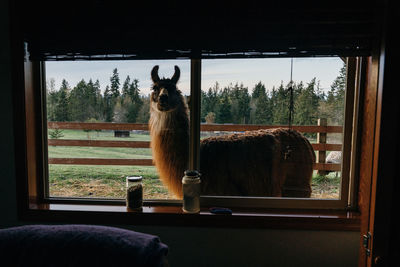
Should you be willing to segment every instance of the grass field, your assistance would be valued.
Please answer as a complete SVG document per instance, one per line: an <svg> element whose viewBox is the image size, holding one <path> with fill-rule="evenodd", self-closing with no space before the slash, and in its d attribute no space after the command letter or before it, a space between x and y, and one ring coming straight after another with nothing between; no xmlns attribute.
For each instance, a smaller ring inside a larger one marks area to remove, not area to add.
<svg viewBox="0 0 400 267"><path fill-rule="evenodd" d="M69 165L53 164L49 166L49 188L51 196L88 197L113 198L125 198L125 180L126 176L139 175L143 176L144 192L145 199L163 199L172 197L158 179L158 175L154 166L129 166ZM50 159L59 157L68 158L102 158L125 159L152 159L151 150L148 148L82 147L49 146L48 150ZM139 141L150 141L149 134L131 134L131 136L126 138L115 138L113 131L87 132L76 130L64 130L60 139L95 140Z"/></svg>
<svg viewBox="0 0 400 267"><path fill-rule="evenodd" d="M158 178L157 172L154 166L115 166L71 165L51 164L49 167L49 188L51 196L70 197L120 198L125 198L125 176L138 175L143 176L144 194L144 199L169 199L174 198L162 184ZM64 158L89 158L144 159L151 159L151 150L146 148L114 148L92 147L81 147L49 146L49 158L63 157ZM63 130L61 139L96 140L139 141L150 141L149 134L132 134L127 138L115 138L112 131L107 131L95 132L97 131L86 132L78 130ZM322 198L337 199L339 195L340 176L336 177L334 173L324 176L313 175L312 186L313 191L312 198Z"/></svg>

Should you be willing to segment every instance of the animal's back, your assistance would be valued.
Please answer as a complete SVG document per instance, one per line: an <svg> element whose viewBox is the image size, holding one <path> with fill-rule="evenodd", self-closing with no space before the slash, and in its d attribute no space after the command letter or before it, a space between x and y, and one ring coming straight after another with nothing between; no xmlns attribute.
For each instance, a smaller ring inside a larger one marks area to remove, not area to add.
<svg viewBox="0 0 400 267"><path fill-rule="evenodd" d="M224 136L212 137L202 140L200 149L201 157L200 169L202 176L202 186L203 194L214 195L266 196L288 196L287 193L296 194L296 192L282 191L284 187L300 187L308 193L303 196L308 198L311 191L310 182L312 171L312 166L315 157L312 147L304 137L296 131L280 129L264 130L252 131L241 134L233 134ZM299 173L299 169L304 173Z"/></svg>

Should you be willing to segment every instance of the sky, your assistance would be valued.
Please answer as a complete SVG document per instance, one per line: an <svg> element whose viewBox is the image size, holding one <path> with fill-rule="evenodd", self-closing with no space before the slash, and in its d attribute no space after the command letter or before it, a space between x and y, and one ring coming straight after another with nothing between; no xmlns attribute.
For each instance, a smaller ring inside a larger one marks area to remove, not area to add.
<svg viewBox="0 0 400 267"><path fill-rule="evenodd" d="M113 69L117 67L120 79L121 87L128 74L132 80L138 79L141 94L146 95L150 93L151 83L150 72L154 65L159 65L159 76L168 78L172 77L174 70L174 65L178 65L181 70L181 77L178 83L178 87L185 95L189 95L190 89L190 60L162 60L110 61L53 61L46 62L46 80L54 79L56 91L60 88L62 79L66 79L72 89L83 78L87 83L90 78L94 81L99 80L102 91L110 84L110 79ZM271 90L274 86L277 87L282 83L287 84L290 80L291 58L268 58L266 59L214 59L202 60L202 90L206 91L218 82L221 88L231 84L240 83L249 88L250 93L256 84L260 81L265 84L267 90ZM315 57L311 58L293 58L293 81L308 83L315 77L320 83L321 90L329 90L331 85L335 78L339 75L339 71L343 65L343 61L337 57Z"/></svg>

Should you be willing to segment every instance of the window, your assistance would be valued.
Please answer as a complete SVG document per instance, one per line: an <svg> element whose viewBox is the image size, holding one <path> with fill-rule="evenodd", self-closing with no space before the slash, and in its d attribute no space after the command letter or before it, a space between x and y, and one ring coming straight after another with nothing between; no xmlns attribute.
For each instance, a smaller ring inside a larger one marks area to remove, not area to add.
<svg viewBox="0 0 400 267"><path fill-rule="evenodd" d="M353 204L349 194L355 188L349 188L350 178L349 166L351 162L350 154L352 147L348 140L353 135L353 116L356 58L345 59L327 57L321 58L214 59L197 61L197 68L189 67L189 60L98 61L60 61L43 63L46 84L44 116L47 120L47 138L44 149L48 164L44 164L44 197L52 201L67 200L105 199L116 200L119 204L125 197L125 176L141 174L144 178L145 197L149 204L172 203L178 198L159 180L157 169L153 166L149 145L150 139L147 126L151 87L150 71L154 65L160 65L159 76L172 77L174 64L182 69L178 86L187 100L190 94L190 76L196 73L201 77L201 95L191 95L191 102L201 101L199 121L193 123L201 123L197 136L202 139L212 136L238 133L249 130L289 127L289 86L293 88L294 113L291 127L303 133L312 144L317 160L313 165L311 198L269 197L236 193L222 196L212 194L202 196L203 205L258 207L344 208ZM340 152L333 162L327 162L328 151ZM264 163L256 163L255 168L261 167ZM200 140L191 139L192 145ZM326 73L331 73L330 78L325 78ZM237 149L232 154L244 152Z"/></svg>
<svg viewBox="0 0 400 267"><path fill-rule="evenodd" d="M204 133L205 136L237 133L260 129L290 128L301 131L315 149L318 160L313 159L314 167L312 183L312 191L310 197L314 199L339 199L340 187L341 153L342 135L344 115L344 101L346 82L346 69L345 62L338 57L326 57L324 58L290 58L211 60L203 60L204 71L203 78L201 117L202 122L209 131ZM266 160L258 162L255 158L248 162L254 168L247 173L246 177L252 177L252 172L256 173L260 165L268 165ZM297 148L298 144L291 144L292 148L282 152L288 162L290 154L295 157L298 149L308 153L305 148ZM251 157L245 147L238 147L234 154L246 153L242 160L246 163L246 157ZM322 129L328 125L333 126L329 132L317 133L317 124ZM299 190L296 194L288 192L284 193L287 197L292 196L303 197ZM337 151L331 153L322 149L326 144ZM260 145L264 154L268 155L268 147ZM296 160L296 164L300 170L303 164ZM333 155L338 155L334 163L330 159ZM303 174L299 176L309 177L309 174ZM327 154L331 155L326 163ZM258 153L257 148L251 153ZM281 168L289 168L283 164ZM312 170L311 164L309 170Z"/></svg>
<svg viewBox="0 0 400 267"><path fill-rule="evenodd" d="M356 123L357 119L353 117L354 93L359 87L355 74L361 61L355 58L335 59L342 64L337 69L339 74L330 85L326 86L324 90L320 83L312 78L307 83L296 78L296 73L291 84L290 81L291 59L262 59L240 60L232 59L229 64L221 60L204 60L203 71L207 73L206 66L212 69L219 65L221 73L231 78L237 83L226 82L222 85L216 83L202 94L202 119L204 123L203 127L212 131L217 129L216 135L225 130L236 132L263 128L288 127L289 107L289 87L292 86L294 93L294 115L292 119L293 128L302 132L312 144L316 154L316 161L313 167L312 190L311 198L304 198L294 195L283 198L276 197L268 198L259 198L256 190L253 197L215 196L203 196L203 203L209 205L234 206L304 208L344 208L354 206L354 199L352 193L354 189L354 184L349 187L350 180L354 183L355 173L350 173L350 164L356 157L354 150L355 146L351 142L351 138L356 136L357 130ZM307 71L313 72L312 67L321 70L322 66L317 63L334 58L294 58L294 65L301 74ZM286 83L282 81L268 91L262 81L264 78L268 83L281 73L279 61L286 61ZM256 73L255 69L263 74L253 80L252 90L247 86L231 77L247 77L250 70ZM258 67L268 60L273 62L277 74L270 74L264 69ZM227 156L238 153L247 154L241 160L252 157L238 145L237 151L225 149ZM213 102L218 96L225 105L218 108L213 108ZM251 169L260 168L261 163L255 164L253 159ZM261 91L264 99L257 99L257 94ZM307 66L303 66L307 61L315 63ZM214 125L213 122L226 123L223 125ZM250 108L243 107L247 100ZM227 69L232 70L233 75L228 74ZM268 103L271 111L267 114ZM251 177L251 170L246 176ZM327 150L336 151L330 154ZM336 154L336 158L331 157Z"/></svg>
<svg viewBox="0 0 400 267"><path fill-rule="evenodd" d="M144 199L176 199L174 195L168 192L167 188L161 183L156 169L153 165L148 126L152 82L150 76L150 71L154 65L160 65L162 70L161 77L172 77L173 65L179 65L181 69L180 85L184 88L189 88L190 79L189 60L146 60L142 61L88 61L46 62L46 98L48 134L48 188L47 197L54 198L91 198L124 199L126 194L125 185L126 176L139 175L144 179ZM183 90L183 95L188 96L191 92Z"/></svg>

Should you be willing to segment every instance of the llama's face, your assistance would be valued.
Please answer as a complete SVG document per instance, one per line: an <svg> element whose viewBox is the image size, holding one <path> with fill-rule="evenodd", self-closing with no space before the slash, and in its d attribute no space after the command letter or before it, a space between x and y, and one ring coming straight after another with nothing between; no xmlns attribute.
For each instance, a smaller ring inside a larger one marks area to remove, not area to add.
<svg viewBox="0 0 400 267"><path fill-rule="evenodd" d="M167 78L160 79L158 76L158 66L155 66L152 71L151 75L153 82L153 90L151 96L151 105L159 111L166 112L173 110L181 104L181 100L182 96L180 91L177 89L176 84L179 80L180 72L179 68L175 65L175 73L171 79L165 79Z"/></svg>

